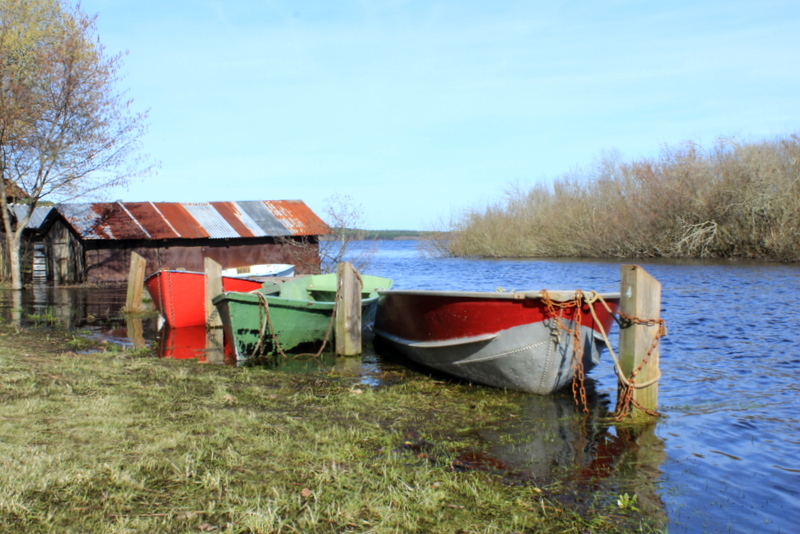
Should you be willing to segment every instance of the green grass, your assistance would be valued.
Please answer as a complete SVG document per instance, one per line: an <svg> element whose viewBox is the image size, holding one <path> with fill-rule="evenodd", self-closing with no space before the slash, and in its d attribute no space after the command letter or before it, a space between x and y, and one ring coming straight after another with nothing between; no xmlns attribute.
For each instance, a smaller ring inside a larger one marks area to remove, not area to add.
<svg viewBox="0 0 800 534"><path fill-rule="evenodd" d="M466 448L481 446L471 427L504 416L518 408L507 397L486 389L446 387L412 373L393 384L374 389L357 383L356 379L329 374L294 375L256 368L234 368L144 357L141 350L74 354L33 333L0 327L0 470L0 530L4 532L147 533L218 532L239 533L304 532L441 533L576 532L629 532L633 526L652 532L640 516L620 515L612 496L612 506L587 513L563 504L550 488L528 484L508 486L498 476L480 470L456 471L450 461ZM414 443L427 444L423 453Z"/></svg>

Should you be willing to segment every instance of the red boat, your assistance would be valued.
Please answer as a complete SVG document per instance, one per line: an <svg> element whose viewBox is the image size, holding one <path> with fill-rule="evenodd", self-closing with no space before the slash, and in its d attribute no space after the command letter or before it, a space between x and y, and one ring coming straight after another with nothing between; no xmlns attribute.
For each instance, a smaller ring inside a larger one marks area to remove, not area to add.
<svg viewBox="0 0 800 534"><path fill-rule="evenodd" d="M490 386L544 395L552 393L572 383L575 368L573 358L576 332L582 352L581 360L585 373L596 366L605 343L602 332L608 333L619 306L619 293L598 294L567 291L470 292L454 291L380 291L374 333L387 341L408 358L431 368L459 378ZM606 301L611 312L601 302Z"/></svg>
<svg viewBox="0 0 800 534"><path fill-rule="evenodd" d="M160 270L147 277L144 283L153 300L155 306L171 327L176 328L191 326L204 326L206 322L205 301L205 289L206 281L205 274L200 272L169 270ZM222 276L223 290L227 292L247 292L261 288L263 281L244 278Z"/></svg>

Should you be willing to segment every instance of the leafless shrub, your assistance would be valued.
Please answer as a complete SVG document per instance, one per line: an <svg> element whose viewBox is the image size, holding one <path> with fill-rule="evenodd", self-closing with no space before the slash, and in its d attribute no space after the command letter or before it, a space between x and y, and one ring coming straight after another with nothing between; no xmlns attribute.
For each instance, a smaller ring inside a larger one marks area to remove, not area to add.
<svg viewBox="0 0 800 534"><path fill-rule="evenodd" d="M353 252L353 242L363 240L366 233L363 229L366 225L363 205L357 203L348 195L335 194L326 199L326 221L332 230L332 234L321 239L319 249L321 262L320 269L323 273L336 272L336 265L342 261L350 261L358 272L363 272L368 268L377 249L373 247L367 247L357 252Z"/></svg>
<svg viewBox="0 0 800 534"><path fill-rule="evenodd" d="M447 252L454 256L519 257L741 257L800 262L800 137L795 134L781 139L744 143L722 138L707 150L693 142L663 147L658 157L624 163L615 153L607 154L588 170L577 170L561 176L548 186L539 184L526 191L517 184L510 185L503 201L485 207L466 211L451 223Z"/></svg>

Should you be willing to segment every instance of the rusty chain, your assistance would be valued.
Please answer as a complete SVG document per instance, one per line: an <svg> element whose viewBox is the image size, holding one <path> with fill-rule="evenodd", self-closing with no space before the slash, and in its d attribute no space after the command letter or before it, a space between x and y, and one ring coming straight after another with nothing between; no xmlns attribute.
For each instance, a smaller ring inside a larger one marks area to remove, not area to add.
<svg viewBox="0 0 800 534"><path fill-rule="evenodd" d="M628 327L636 325L645 326L659 326L654 335L651 344L642 361L631 373L627 380L622 380L623 375L622 369L618 367L619 389L617 404L612 415L616 421L620 421L628 416L632 406L653 417L658 417L662 415L657 411L646 408L633 398L634 392L637 388L636 377L648 362L659 343L660 338L666 336L666 322L662 319L643 319L620 312L618 314L620 318L620 327ZM658 380L661 376L637 386L639 388L647 387Z"/></svg>
<svg viewBox="0 0 800 534"><path fill-rule="evenodd" d="M573 397L576 405L582 405L584 414L589 412L585 386L585 372L583 362L583 350L580 332L582 315L582 307L585 298L594 319L601 329L603 336L615 362L620 391L616 407L612 415L616 421L622 421L630 412L630 408L634 407L654 417L659 417L661 413L646 408L633 398L634 391L651 385L659 380L660 376L641 384L636 384L636 377L648 362L660 339L667 334L666 323L663 319L643 319L629 315L619 311L613 312L605 301L595 292L591 298L585 297L582 291L578 288L573 299L565 302L554 302L546 290L541 290L542 299L557 328L572 337L573 347L572 363L573 371L572 387ZM621 328L634 325L659 326L648 350L639 366L626 379L602 325L594 310L593 303L598 300L605 306L608 312L615 316ZM563 320L564 310L575 308L575 329L567 327Z"/></svg>
<svg viewBox="0 0 800 534"><path fill-rule="evenodd" d="M572 385L573 398L576 405L582 405L583 413L589 413L585 384L585 372L583 362L583 349L580 329L582 316L583 295L582 290L577 289L573 300L562 302L556 302L551 299L547 290L541 290L542 300L547 308L549 314L555 322L557 329L562 330L572 339L573 350L572 359L572 366L573 370ZM571 329L562 321L564 311L571 308L575 308L575 314L574 318L575 328Z"/></svg>
<svg viewBox="0 0 800 534"><path fill-rule="evenodd" d="M165 273L167 280L169 298L170 316L171 322L170 326L175 328L174 297L172 285L172 271L165 271ZM163 298L163 287L159 287L159 291L161 299L162 309L166 306L166 302Z"/></svg>

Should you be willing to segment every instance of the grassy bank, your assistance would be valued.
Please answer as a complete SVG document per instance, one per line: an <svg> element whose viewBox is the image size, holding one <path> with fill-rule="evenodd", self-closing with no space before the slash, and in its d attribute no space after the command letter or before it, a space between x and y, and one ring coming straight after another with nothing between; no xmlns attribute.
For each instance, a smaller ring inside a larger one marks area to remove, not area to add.
<svg viewBox="0 0 800 534"><path fill-rule="evenodd" d="M514 415L513 397L466 386L444 387L421 375L384 377L384 387L372 388L358 384L355 378L329 373L294 375L261 369L240 369L153 358L144 351L77 354L68 350L83 345L78 337L50 331L30 332L0 326L0 467L0 532L247 532L595 532L650 531L632 508L569 505L552 485L536 481L507 485L496 472L456 469L453 458L467 448L480 446L470 429L477 423Z"/></svg>
<svg viewBox="0 0 800 534"><path fill-rule="evenodd" d="M793 262L800 261L800 136L793 135L779 139L745 143L722 139L707 151L693 143L664 148L658 157L626 162L614 156L605 157L592 168L573 172L554 181L552 186L539 185L529 190L513 187L507 193L505 200L482 209L468 211L452 222L452 235L444 235L435 250L446 255L496 257L616 257L751 258Z"/></svg>

